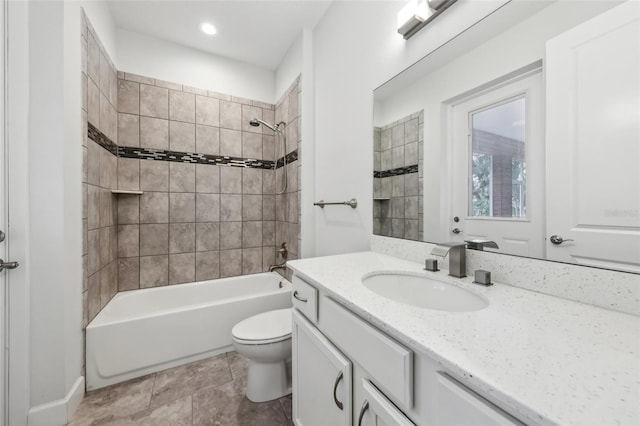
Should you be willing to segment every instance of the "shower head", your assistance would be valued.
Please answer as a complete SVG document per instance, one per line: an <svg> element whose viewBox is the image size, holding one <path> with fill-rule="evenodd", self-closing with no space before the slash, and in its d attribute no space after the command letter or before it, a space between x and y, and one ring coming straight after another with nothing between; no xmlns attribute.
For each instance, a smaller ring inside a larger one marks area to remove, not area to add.
<svg viewBox="0 0 640 426"><path fill-rule="evenodd" d="M249 124L254 127L258 127L261 124L267 127L273 131L276 132L281 132L280 127L285 125L285 123L281 122L275 125L270 124L259 119L255 118L254 118L250 120Z"/></svg>

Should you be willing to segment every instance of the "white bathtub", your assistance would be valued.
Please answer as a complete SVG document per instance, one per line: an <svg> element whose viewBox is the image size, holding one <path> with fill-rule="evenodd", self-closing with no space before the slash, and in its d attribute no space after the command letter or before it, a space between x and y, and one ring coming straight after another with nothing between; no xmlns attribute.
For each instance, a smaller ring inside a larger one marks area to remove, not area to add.
<svg viewBox="0 0 640 426"><path fill-rule="evenodd" d="M291 284L277 273L263 273L252 275L170 286L137 290L118 293L91 322L86 329L86 369L87 389L92 390L232 350L231 328L240 320L262 312L291 306Z"/></svg>

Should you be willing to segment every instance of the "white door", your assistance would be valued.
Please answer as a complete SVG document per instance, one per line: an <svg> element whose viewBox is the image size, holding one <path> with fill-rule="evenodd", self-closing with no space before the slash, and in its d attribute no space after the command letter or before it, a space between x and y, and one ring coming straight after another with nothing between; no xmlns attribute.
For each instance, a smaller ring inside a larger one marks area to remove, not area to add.
<svg viewBox="0 0 640 426"><path fill-rule="evenodd" d="M6 81L4 72L5 68L5 5L5 1L0 2L0 34L2 34L2 41L0 44L0 56L2 67L0 67L0 79L1 83L0 90L0 191L0 229L5 229L5 195L4 191L5 161L4 155L5 149L5 89ZM0 273L0 425L4 425L7 423L6 414L7 399L6 398L6 366L5 339L6 317L7 309L6 286L4 274ZM5 244L0 241L0 258L4 259L6 253L4 248Z"/></svg>
<svg viewBox="0 0 640 426"><path fill-rule="evenodd" d="M328 340L295 309L293 315L292 349L293 355L293 418L297 426L331 426L351 425L352 407L351 401L352 395L352 363L338 351L332 343Z"/></svg>
<svg viewBox="0 0 640 426"><path fill-rule="evenodd" d="M449 151L451 168L450 209L447 220L450 240L457 241L477 239L496 241L500 252L525 256L544 257L544 164L542 78L539 68L483 91L452 106L450 114L451 138Z"/></svg>
<svg viewBox="0 0 640 426"><path fill-rule="evenodd" d="M546 46L547 206L547 255L549 259L640 272L640 2L629 1L548 41Z"/></svg>

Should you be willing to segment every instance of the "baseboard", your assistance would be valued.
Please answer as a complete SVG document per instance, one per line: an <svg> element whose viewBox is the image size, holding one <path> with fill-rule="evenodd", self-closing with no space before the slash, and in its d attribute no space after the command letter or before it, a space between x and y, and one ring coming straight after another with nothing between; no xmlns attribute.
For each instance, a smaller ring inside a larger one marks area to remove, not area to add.
<svg viewBox="0 0 640 426"><path fill-rule="evenodd" d="M75 382L67 394L64 398L49 403L43 404L30 408L28 414L28 426L64 426L70 421L83 398L85 385L84 376L80 376Z"/></svg>

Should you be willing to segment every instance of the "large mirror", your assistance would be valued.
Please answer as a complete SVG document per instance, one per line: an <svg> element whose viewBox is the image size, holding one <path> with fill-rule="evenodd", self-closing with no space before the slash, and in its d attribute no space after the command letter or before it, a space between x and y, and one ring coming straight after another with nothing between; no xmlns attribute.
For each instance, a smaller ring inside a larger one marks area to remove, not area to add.
<svg viewBox="0 0 640 426"><path fill-rule="evenodd" d="M431 242L454 241L494 241L499 248L483 248L503 253L640 273L640 4L636 1L511 1L374 91L374 234ZM447 13L456 13L455 5Z"/></svg>

